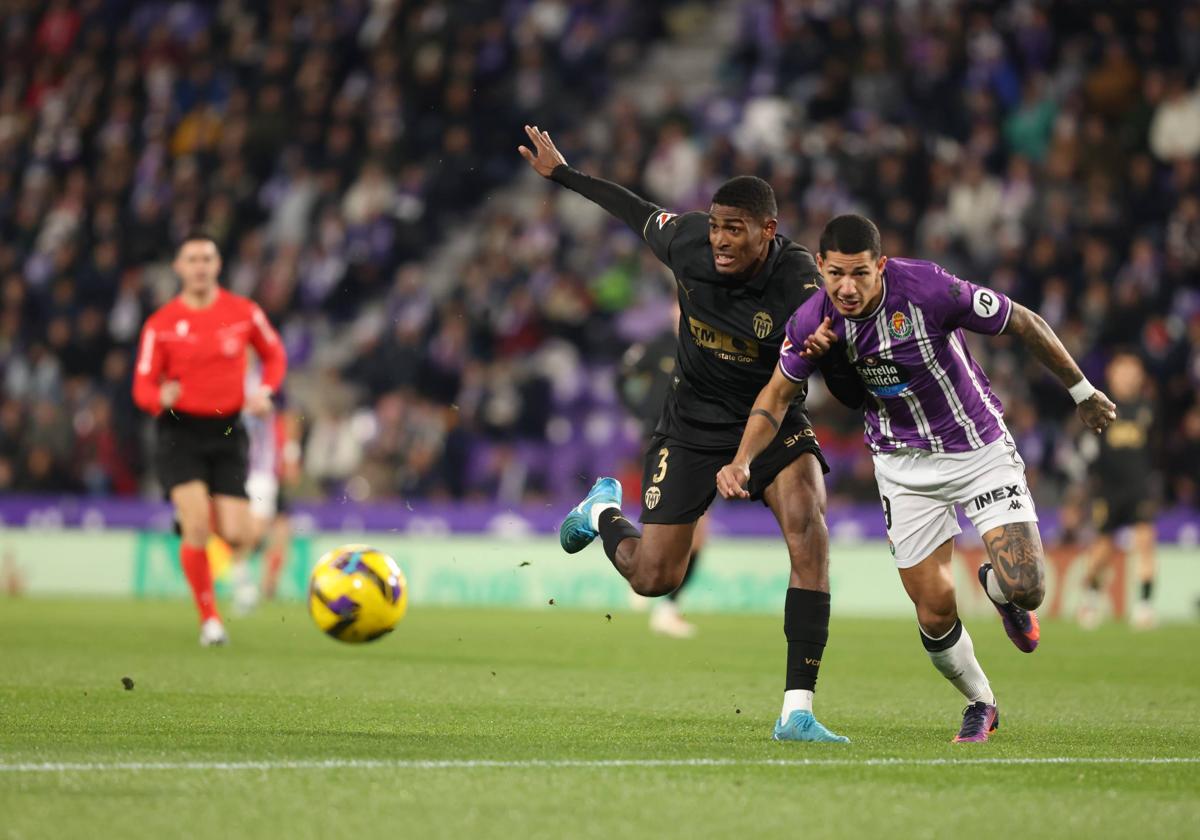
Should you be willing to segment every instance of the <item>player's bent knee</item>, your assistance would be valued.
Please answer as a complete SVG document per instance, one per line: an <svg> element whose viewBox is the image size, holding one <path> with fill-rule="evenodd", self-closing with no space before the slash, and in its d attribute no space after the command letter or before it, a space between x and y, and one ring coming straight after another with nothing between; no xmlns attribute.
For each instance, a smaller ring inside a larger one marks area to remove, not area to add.
<svg viewBox="0 0 1200 840"><path fill-rule="evenodd" d="M683 574L677 573L673 570L660 567L633 575L629 580L630 585L636 594L647 597L656 597L669 594L677 589L682 582Z"/></svg>
<svg viewBox="0 0 1200 840"><path fill-rule="evenodd" d="M811 515L807 515L794 522L789 522L784 534L785 541L795 567L797 561L808 562L814 554L823 558L827 553L828 533L824 517L814 510Z"/></svg>
<svg viewBox="0 0 1200 840"><path fill-rule="evenodd" d="M953 589L947 589L923 594L915 604L918 622L928 634L935 637L942 635L951 629L958 617L956 601Z"/></svg>
<svg viewBox="0 0 1200 840"><path fill-rule="evenodd" d="M917 611L918 622L927 635L934 637L940 637L953 628L958 615L954 604L946 605L939 604L932 608L924 606L918 606Z"/></svg>

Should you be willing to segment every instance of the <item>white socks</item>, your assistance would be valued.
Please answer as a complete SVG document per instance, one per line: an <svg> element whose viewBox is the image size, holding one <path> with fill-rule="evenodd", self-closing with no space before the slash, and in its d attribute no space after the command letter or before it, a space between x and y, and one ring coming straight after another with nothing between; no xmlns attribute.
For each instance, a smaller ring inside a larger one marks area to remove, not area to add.
<svg viewBox="0 0 1200 840"><path fill-rule="evenodd" d="M935 644L949 638L958 630L960 634L955 642L941 650L930 650L930 644L926 644L927 651L934 666L944 676L972 703L982 701L994 705L994 697L987 678L975 657L972 640L962 623L956 623L955 627L938 639L932 638L921 629L922 635L930 642Z"/></svg>
<svg viewBox="0 0 1200 840"><path fill-rule="evenodd" d="M619 510L619 506L610 502L603 504L597 504L592 506L590 524L593 531L599 533L599 522L601 513L608 509L615 509Z"/></svg>
<svg viewBox="0 0 1200 840"><path fill-rule="evenodd" d="M990 599L997 604L1002 605L1009 603L1009 599L1004 594L999 584L994 568L989 568L986 575L986 591Z"/></svg>
<svg viewBox="0 0 1200 840"><path fill-rule="evenodd" d="M781 714L781 718L785 723L792 712L797 710L812 711L814 694L812 690L796 689L785 690Z"/></svg>

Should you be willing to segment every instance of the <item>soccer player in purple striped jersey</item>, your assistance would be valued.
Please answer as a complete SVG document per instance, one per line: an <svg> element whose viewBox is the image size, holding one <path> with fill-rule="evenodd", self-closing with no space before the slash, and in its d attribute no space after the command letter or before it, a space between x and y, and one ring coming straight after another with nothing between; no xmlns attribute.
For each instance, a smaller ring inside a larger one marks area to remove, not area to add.
<svg viewBox="0 0 1200 840"><path fill-rule="evenodd" d="M844 352L870 394L865 410L865 438L873 457L889 540L903 584L916 609L921 640L935 666L969 701L955 742L984 742L999 723L996 700L957 612L951 567L953 537L960 533L954 506L961 506L983 538L990 560L979 569L979 582L1001 616L1008 636L1021 651L1032 652L1040 639L1035 611L1044 596L1044 554L1022 461L1005 426L1002 407L964 341L963 329L988 335L1013 334L1064 383L1086 427L1100 434L1116 416L1114 404L1090 383L1042 317L993 290L963 281L931 262L882 256L879 232L871 221L856 214L831 219L822 234L817 261L826 294L809 298L789 320L776 372L757 398L734 461L718 472L717 488L725 498L744 498L750 462L775 436L780 415L826 353Z"/></svg>

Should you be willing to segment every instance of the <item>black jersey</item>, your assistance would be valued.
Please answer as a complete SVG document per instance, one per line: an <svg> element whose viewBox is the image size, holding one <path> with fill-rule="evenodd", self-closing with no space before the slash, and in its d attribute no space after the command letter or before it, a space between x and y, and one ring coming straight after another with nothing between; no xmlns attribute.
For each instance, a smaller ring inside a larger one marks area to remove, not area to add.
<svg viewBox="0 0 1200 840"><path fill-rule="evenodd" d="M1096 488L1099 494L1108 498L1120 498L1149 495L1152 485L1153 459L1150 445L1154 414L1152 406L1145 399L1117 403L1118 416L1098 439L1100 451L1092 464L1092 473L1096 480Z"/></svg>
<svg viewBox="0 0 1200 840"><path fill-rule="evenodd" d="M678 365L656 432L687 441L696 448L736 449L755 399L774 373L788 318L808 297L820 291L820 279L813 256L801 246L777 234L763 266L750 278L725 276L717 272L708 238L708 214L703 212L676 214L650 203L615 184L584 175L564 165L552 172L553 179L599 204L634 229L675 276L681 313L678 346ZM853 407L861 406L864 397L861 382L840 353L828 353L820 367L835 397ZM807 427L803 390L790 407L785 423Z"/></svg>
<svg viewBox="0 0 1200 840"><path fill-rule="evenodd" d="M684 437L700 431L712 446L737 446L754 401L775 372L788 318L809 296L820 291L819 276L814 259L806 249L777 234L762 268L750 279L734 278L716 272L710 244L708 214L696 211L676 216L660 210L647 224L644 235L653 252L675 275L681 312L678 348L678 368L658 431ZM806 426L804 387L787 412L789 422Z"/></svg>

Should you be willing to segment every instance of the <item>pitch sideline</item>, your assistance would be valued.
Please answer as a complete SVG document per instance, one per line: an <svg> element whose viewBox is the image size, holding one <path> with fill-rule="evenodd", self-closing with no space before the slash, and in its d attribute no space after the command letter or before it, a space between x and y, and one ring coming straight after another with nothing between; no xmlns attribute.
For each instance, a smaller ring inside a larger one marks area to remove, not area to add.
<svg viewBox="0 0 1200 840"><path fill-rule="evenodd" d="M1161 765L1200 764L1200 757L1060 757L998 757L909 759L901 758L831 759L732 759L710 758L676 759L541 759L515 760L469 759L412 759L382 760L366 759L164 762L90 762L0 763L0 773L95 773L118 772L201 771L236 772L251 771L294 770L390 769L401 770L480 769L643 768L728 767L889 767L1043 765Z"/></svg>

